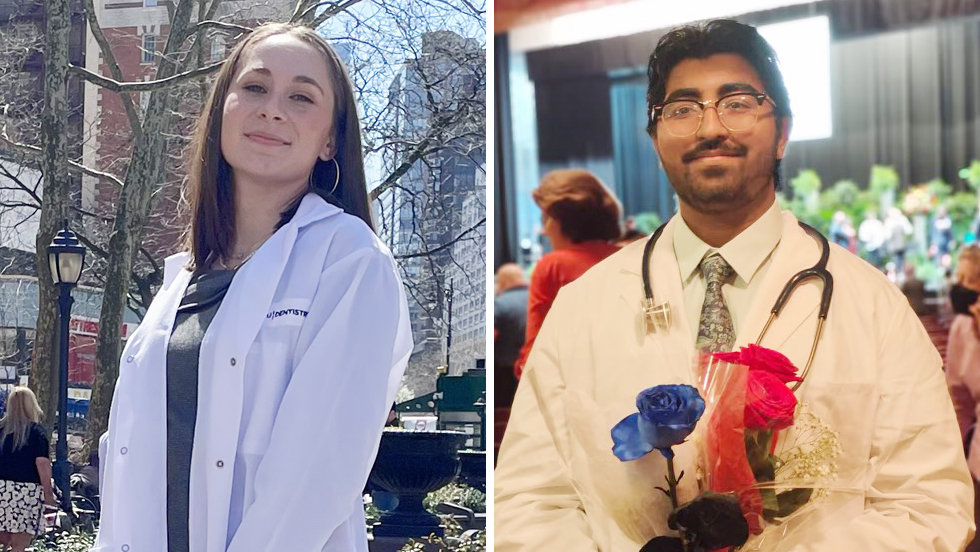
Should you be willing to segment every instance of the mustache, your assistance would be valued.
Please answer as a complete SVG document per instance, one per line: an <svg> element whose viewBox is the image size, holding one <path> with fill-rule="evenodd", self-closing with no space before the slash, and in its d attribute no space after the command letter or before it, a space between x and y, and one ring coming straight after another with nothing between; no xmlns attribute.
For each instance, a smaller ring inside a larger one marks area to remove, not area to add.
<svg viewBox="0 0 980 552"><path fill-rule="evenodd" d="M746 155L746 147L735 144L728 145L714 141L699 143L696 148L686 153L682 157L683 163L689 163L701 157L713 155L742 156Z"/></svg>

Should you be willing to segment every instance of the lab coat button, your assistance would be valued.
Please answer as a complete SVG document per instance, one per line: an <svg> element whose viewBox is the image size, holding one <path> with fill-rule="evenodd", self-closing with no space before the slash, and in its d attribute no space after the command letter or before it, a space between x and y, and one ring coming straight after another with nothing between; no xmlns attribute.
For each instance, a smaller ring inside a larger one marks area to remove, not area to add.
<svg viewBox="0 0 980 552"><path fill-rule="evenodd" d="M123 447L120 449L120 453L123 455L127 454L128 453L128 449L127 447Z"/></svg>
<svg viewBox="0 0 980 552"><path fill-rule="evenodd" d="M134 360L134 356L133 355L129 355L127 359L127 362L130 363Z"/></svg>
<svg viewBox="0 0 980 552"><path fill-rule="evenodd" d="M121 547L122 552L129 552L130 548L128 544L123 544Z"/></svg>
<svg viewBox="0 0 980 552"><path fill-rule="evenodd" d="M230 360L230 364L231 366L235 366L236 364L236 360L235 358L231 358Z"/></svg>
<svg viewBox="0 0 980 552"><path fill-rule="evenodd" d="M222 460L218 460L216 464L218 468L222 468L224 465L223 461Z"/></svg>

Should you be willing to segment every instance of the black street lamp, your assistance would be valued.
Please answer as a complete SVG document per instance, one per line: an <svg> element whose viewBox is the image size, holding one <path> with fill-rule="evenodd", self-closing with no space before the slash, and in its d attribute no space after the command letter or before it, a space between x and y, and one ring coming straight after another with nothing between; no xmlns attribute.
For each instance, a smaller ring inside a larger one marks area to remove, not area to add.
<svg viewBox="0 0 980 552"><path fill-rule="evenodd" d="M70 313L73 302L71 291L79 281L84 263L85 249L70 230L66 219L64 228L55 238L48 248L49 263L54 284L59 288L60 351L59 362L58 441L56 447L56 459L54 470L56 483L61 491L61 509L71 516L70 501L67 432L67 404L69 329Z"/></svg>

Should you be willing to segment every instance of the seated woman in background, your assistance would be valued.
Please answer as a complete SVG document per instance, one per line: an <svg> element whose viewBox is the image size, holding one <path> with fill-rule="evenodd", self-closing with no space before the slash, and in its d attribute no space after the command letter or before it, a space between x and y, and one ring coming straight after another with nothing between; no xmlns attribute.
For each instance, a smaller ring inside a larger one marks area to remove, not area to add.
<svg viewBox="0 0 980 552"><path fill-rule="evenodd" d="M561 287L575 280L600 261L620 249L616 242L621 236L621 205L613 193L595 176L586 170L571 169L553 171L545 175L539 187L531 193L542 214L542 233L550 242L553 252L542 257L533 270L529 292L526 340L514 368L516 377L520 378L525 362L543 322Z"/></svg>
<svg viewBox="0 0 980 552"><path fill-rule="evenodd" d="M977 482L980 477L980 436L974 432L967 443L966 439L977 419L977 410L980 405L980 327L978 323L980 316L980 248L976 245L967 245L960 251L956 271L956 283L951 287L950 298L954 314L949 331L946 359L946 376L960 428L967 448L968 463L974 482L976 497L980 497L980 486ZM968 552L980 552L980 539L976 539L966 548ZM975 515L980 509L980 501L975 501Z"/></svg>

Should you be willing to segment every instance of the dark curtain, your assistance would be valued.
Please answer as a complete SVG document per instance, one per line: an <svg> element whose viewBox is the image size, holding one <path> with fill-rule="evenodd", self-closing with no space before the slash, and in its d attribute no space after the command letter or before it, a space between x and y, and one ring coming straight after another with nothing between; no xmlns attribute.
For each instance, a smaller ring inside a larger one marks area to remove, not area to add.
<svg viewBox="0 0 980 552"><path fill-rule="evenodd" d="M572 159L580 160L609 158L612 153L612 129L609 97L611 84L605 74L569 80L549 80L535 81L535 104L537 121L539 159L544 166Z"/></svg>
<svg viewBox="0 0 980 552"><path fill-rule="evenodd" d="M956 173L980 154L980 18L972 18L925 27L833 42L831 46L831 67L834 135L830 139L791 143L784 164L784 175L791 177L803 168L816 169L827 187L842 178L865 184L872 164L894 165L906 185L920 183L939 177L950 183L961 182ZM793 106L798 111L806 106Z"/></svg>
<svg viewBox="0 0 980 552"><path fill-rule="evenodd" d="M819 15L829 15L832 39L838 40L936 24L980 13L980 0L825 0L788 6L739 16L735 19L751 25L761 25ZM647 32L537 51L528 53L528 70L533 81L579 76L598 75L621 69L645 68L650 54L667 29L660 28Z"/></svg>
<svg viewBox="0 0 980 552"><path fill-rule="evenodd" d="M831 15L833 33L840 38L904 28L938 20L971 15L980 12L980 0L832 0L815 3L819 8L824 9Z"/></svg>
<svg viewBox="0 0 980 552"><path fill-rule="evenodd" d="M611 108L613 120L613 153L615 172L615 190L624 205L625 215L633 215L643 212L656 212L664 221L674 213L673 194L669 181L661 166L652 142L646 131L646 77L639 71L613 79L610 94Z"/></svg>
<svg viewBox="0 0 980 552"><path fill-rule="evenodd" d="M494 272L502 264L515 261L518 244L516 242L516 231L513 219L507 214L517 212L513 194L508 194L508 184L513 182L513 152L511 126L508 43L507 35L495 35L494 40L494 77L494 96L495 100L494 119L494 169L493 173L494 205Z"/></svg>

